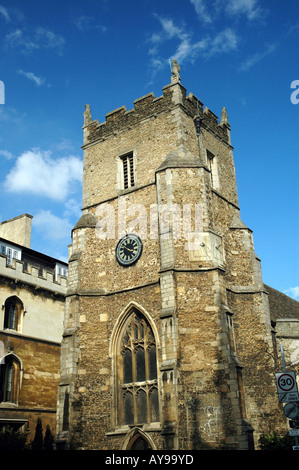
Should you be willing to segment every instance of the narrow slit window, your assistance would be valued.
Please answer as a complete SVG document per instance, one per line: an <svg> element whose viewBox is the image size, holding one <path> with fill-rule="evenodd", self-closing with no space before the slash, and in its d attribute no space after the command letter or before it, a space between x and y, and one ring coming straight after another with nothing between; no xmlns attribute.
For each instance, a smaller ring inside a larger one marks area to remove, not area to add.
<svg viewBox="0 0 299 470"><path fill-rule="evenodd" d="M215 189L219 189L219 177L218 172L217 157L209 151L207 149L207 160L208 168L210 172L210 175L211 187Z"/></svg>
<svg viewBox="0 0 299 470"><path fill-rule="evenodd" d="M236 350L235 344L234 329L232 314L228 312L227 311L226 318L227 318L228 330L229 344L231 351L235 352Z"/></svg>
<svg viewBox="0 0 299 470"><path fill-rule="evenodd" d="M123 189L128 189L135 186L135 182L134 165L133 153L129 153L121 158L123 165Z"/></svg>
<svg viewBox="0 0 299 470"><path fill-rule="evenodd" d="M214 185L214 181L213 175L214 171L214 156L211 152L207 151L207 157L208 167L210 171L211 186L213 187Z"/></svg>

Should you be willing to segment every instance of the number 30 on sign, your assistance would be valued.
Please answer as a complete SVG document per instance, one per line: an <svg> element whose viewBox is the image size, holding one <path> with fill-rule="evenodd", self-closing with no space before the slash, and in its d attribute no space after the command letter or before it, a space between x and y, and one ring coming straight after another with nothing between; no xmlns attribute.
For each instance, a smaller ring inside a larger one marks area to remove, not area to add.
<svg viewBox="0 0 299 470"><path fill-rule="evenodd" d="M280 402L288 402L295 401L299 400L297 386L296 377L294 372L285 372L283 373L279 373L275 374L276 378L276 382L279 399Z"/></svg>

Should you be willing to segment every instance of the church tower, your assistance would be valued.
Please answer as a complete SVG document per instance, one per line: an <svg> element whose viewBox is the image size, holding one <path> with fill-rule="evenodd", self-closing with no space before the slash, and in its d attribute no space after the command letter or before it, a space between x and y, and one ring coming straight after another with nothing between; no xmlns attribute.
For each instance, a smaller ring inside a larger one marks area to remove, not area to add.
<svg viewBox="0 0 299 470"><path fill-rule="evenodd" d="M255 252L251 230L241 221L229 124L226 109L222 109L220 120L191 93L187 96L180 77L180 66L173 60L171 83L163 88L163 95L157 98L151 93L134 101L134 109L127 111L124 106L108 113L104 124L92 119L89 105L84 111L83 142L84 160L82 216L72 231L61 365L61 379L58 396L58 442L65 442L68 448L91 449L251 449L266 425L277 421L277 402L275 395L273 347L267 294L263 285L260 262Z"/></svg>

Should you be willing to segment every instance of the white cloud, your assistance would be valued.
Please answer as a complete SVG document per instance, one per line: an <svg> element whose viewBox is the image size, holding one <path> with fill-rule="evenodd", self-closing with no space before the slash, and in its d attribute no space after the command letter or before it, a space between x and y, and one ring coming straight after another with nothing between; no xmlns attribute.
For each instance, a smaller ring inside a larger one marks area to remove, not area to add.
<svg viewBox="0 0 299 470"><path fill-rule="evenodd" d="M53 241L56 241L65 239L70 238L71 231L73 227L69 220L66 218L61 218L53 214L48 210L41 210L38 214L34 216L32 222L34 230L35 229L46 239Z"/></svg>
<svg viewBox="0 0 299 470"><path fill-rule="evenodd" d="M78 220L81 216L81 200L79 201L73 198L71 198L65 201L64 208L65 206L64 215L66 217L76 217Z"/></svg>
<svg viewBox="0 0 299 470"><path fill-rule="evenodd" d="M209 0L190 0L200 20L206 24L210 24L217 19L221 18L224 14L230 18L238 19L240 16L244 15L250 21L256 20L262 18L265 14L267 12L258 5L258 0L214 0L213 2Z"/></svg>
<svg viewBox="0 0 299 470"><path fill-rule="evenodd" d="M174 37L179 37L183 40L187 35L182 28L178 27L174 24L172 19L158 18L162 25L164 31L169 39L173 38Z"/></svg>
<svg viewBox="0 0 299 470"><path fill-rule="evenodd" d="M84 32L89 31L93 29L96 29L104 33L107 29L105 26L95 23L95 20L93 16L81 15L81 16L74 19L74 23L77 28L81 31Z"/></svg>
<svg viewBox="0 0 299 470"><path fill-rule="evenodd" d="M37 86L41 86L45 84L46 79L42 77L40 77L36 75L32 72L26 72L22 70L18 70L18 73L24 76L28 79L34 82Z"/></svg>
<svg viewBox="0 0 299 470"><path fill-rule="evenodd" d="M59 34L57 34L45 28L38 27L36 31L35 38L40 48L56 49L59 52L61 52L65 42L64 38Z"/></svg>
<svg viewBox="0 0 299 470"><path fill-rule="evenodd" d="M0 14L4 17L6 21L10 21L10 16L7 9L1 5L0 6Z"/></svg>
<svg viewBox="0 0 299 470"><path fill-rule="evenodd" d="M17 21L17 22L23 19L24 17L23 13L18 9L13 7L8 7L10 8L5 7L2 5L0 5L0 19L2 14L6 21L11 23L12 22Z"/></svg>
<svg viewBox="0 0 299 470"><path fill-rule="evenodd" d="M162 30L158 33L155 33L151 36L150 41L153 45L149 50L149 54L151 58L151 64L154 72L161 69L162 65L166 65L168 61L167 59L162 59L159 55L159 47L163 42L172 40L178 43L174 52L169 59L175 59L180 63L188 60L192 62L199 56L208 58L218 54L229 52L238 48L239 38L231 28L227 28L214 36L210 35L206 35L197 41L194 40L190 32L186 30L184 26L177 26L172 19L156 16L162 26Z"/></svg>
<svg viewBox="0 0 299 470"><path fill-rule="evenodd" d="M203 39L200 41L193 43L192 43L190 38L187 37L181 41L175 52L172 56L171 59L175 59L180 63L181 63L186 60L188 60L193 61L200 53L205 51L207 47L207 43L208 43L207 39Z"/></svg>
<svg viewBox="0 0 299 470"><path fill-rule="evenodd" d="M163 42L174 38L178 38L182 40L186 39L188 36L183 27L179 27L175 25L172 19L168 18L161 17L157 15L155 16L162 26L162 30L158 32L153 33L150 38L150 42L154 45L153 52L157 51L157 46Z"/></svg>
<svg viewBox="0 0 299 470"><path fill-rule="evenodd" d="M233 50L236 50L238 45L238 38L234 31L230 28L226 28L226 29L217 34L216 36L211 39L207 49L207 55L211 56L217 54L222 53L226 53Z"/></svg>
<svg viewBox="0 0 299 470"><path fill-rule="evenodd" d="M299 298L299 286L295 286L295 287L290 288L285 291L284 293L291 296L292 297L296 299Z"/></svg>
<svg viewBox="0 0 299 470"><path fill-rule="evenodd" d="M23 29L16 29L16 30L6 35L5 40L5 44L7 49L19 48L24 52L31 52L39 48L38 44L32 40L27 36L25 36L22 30Z"/></svg>
<svg viewBox="0 0 299 470"><path fill-rule="evenodd" d="M6 159L9 160L13 158L13 154L10 152L6 150L0 150L0 156L2 156Z"/></svg>
<svg viewBox="0 0 299 470"><path fill-rule="evenodd" d="M243 15L247 16L248 20L254 20L258 18L260 18L263 13L263 11L257 4L257 0L227 0L226 3L226 9L227 13L234 16L236 15L240 15L245 14Z"/></svg>
<svg viewBox="0 0 299 470"><path fill-rule="evenodd" d="M35 149L25 152L17 158L14 166L5 179L5 189L9 192L34 194L35 195L47 197L54 200L62 201L66 199L72 191L72 185L82 182L82 160L76 156L71 156L53 159L50 152L44 152L38 149Z"/></svg>
<svg viewBox="0 0 299 470"><path fill-rule="evenodd" d="M62 54L63 47L65 42L64 38L59 34L57 34L45 28L38 27L30 34L26 33L24 30L19 28L6 35L5 42L6 48L9 49L17 48L25 53L30 53L37 50L46 49L51 49L55 50L58 54Z"/></svg>
<svg viewBox="0 0 299 470"><path fill-rule="evenodd" d="M247 71L252 67L269 55L276 49L277 45L278 44L270 44L262 51L260 51L248 58L240 65L239 70L243 71Z"/></svg>
<svg viewBox="0 0 299 470"><path fill-rule="evenodd" d="M200 18L202 20L207 23L211 23L212 22L212 18L210 14L207 10L204 0L190 0L194 7L197 14Z"/></svg>
<svg viewBox="0 0 299 470"><path fill-rule="evenodd" d="M11 107L7 106L0 106L0 121L4 121L8 122L19 123L26 117L26 113L21 114L15 109Z"/></svg>

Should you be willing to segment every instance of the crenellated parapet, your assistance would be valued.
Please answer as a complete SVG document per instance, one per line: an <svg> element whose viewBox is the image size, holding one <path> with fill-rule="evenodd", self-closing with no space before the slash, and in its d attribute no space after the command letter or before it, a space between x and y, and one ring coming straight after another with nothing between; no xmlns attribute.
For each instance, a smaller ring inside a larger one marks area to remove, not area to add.
<svg viewBox="0 0 299 470"><path fill-rule="evenodd" d="M218 138L230 145L230 126L227 119L226 109L223 107L220 122L217 116L208 108L203 109L203 104L196 96L191 93L187 96L185 88L181 85L180 81L176 81L164 87L162 96L156 98L152 92L135 100L133 109L127 110L126 106L122 106L106 114L105 121L101 123L97 120L92 120L89 104L87 105L84 113L83 138L83 149L96 142L101 141L133 127L142 120L151 119L155 119L159 114L167 112L172 108L181 107L192 119L199 118L202 127L216 134Z"/></svg>
<svg viewBox="0 0 299 470"><path fill-rule="evenodd" d="M53 293L52 294L65 296L67 287L67 278L59 275L55 272L46 270L46 269L35 266L28 263L25 264L23 260L12 259L11 264L8 264L6 255L0 255L0 276L12 281L17 284L27 285L37 290L42 290Z"/></svg>

